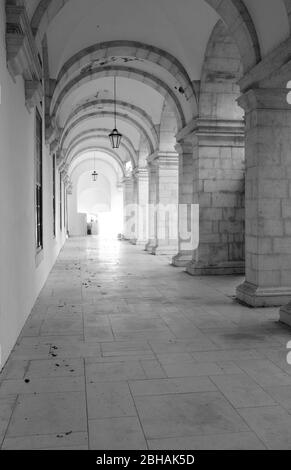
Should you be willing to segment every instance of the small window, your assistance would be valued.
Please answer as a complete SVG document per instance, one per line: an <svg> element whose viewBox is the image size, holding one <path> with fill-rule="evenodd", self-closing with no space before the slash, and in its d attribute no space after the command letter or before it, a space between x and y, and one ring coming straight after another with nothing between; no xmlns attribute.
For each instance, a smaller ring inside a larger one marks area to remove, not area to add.
<svg viewBox="0 0 291 470"><path fill-rule="evenodd" d="M42 145L43 147L42 130L42 119L38 111L36 111L36 162L35 166L36 178L35 176L36 184L35 204L36 218L36 240L37 250L40 251L43 247L43 177L42 173L43 167L43 152Z"/></svg>

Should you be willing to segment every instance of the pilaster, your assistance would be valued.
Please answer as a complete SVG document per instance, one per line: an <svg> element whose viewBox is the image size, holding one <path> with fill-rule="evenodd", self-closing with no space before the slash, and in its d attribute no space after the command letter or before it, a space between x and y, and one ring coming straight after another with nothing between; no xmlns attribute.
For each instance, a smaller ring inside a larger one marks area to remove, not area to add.
<svg viewBox="0 0 291 470"><path fill-rule="evenodd" d="M135 170L135 178L137 193L137 223L136 240L135 245L146 247L144 246L147 244L148 236L148 210L149 188L149 173L147 168L140 168Z"/></svg>
<svg viewBox="0 0 291 470"><path fill-rule="evenodd" d="M134 179L133 174L123 179L124 195L124 238L129 241L135 239L136 227L135 201L134 184Z"/></svg>
<svg viewBox="0 0 291 470"><path fill-rule="evenodd" d="M186 267L192 259L195 246L194 234L195 228L193 224L195 223L194 206L194 174L193 139L189 138L181 140L177 145L176 149L179 156L179 173L178 212L178 254L175 255L172 261L172 265L179 267Z"/></svg>
<svg viewBox="0 0 291 470"><path fill-rule="evenodd" d="M244 160L244 123L240 120L220 120L198 119L196 123L196 127L191 136L193 140L193 204L199 206L199 233L197 242L198 246L194 251L192 260L187 266L187 272L192 275L209 275L240 274L244 273Z"/></svg>
<svg viewBox="0 0 291 470"><path fill-rule="evenodd" d="M152 250L152 254L157 255L174 255L178 249L178 154L175 152L170 152L166 153L158 153L155 158L156 172L156 190L155 213L155 232Z"/></svg>
<svg viewBox="0 0 291 470"><path fill-rule="evenodd" d="M291 244L290 240L291 232L291 188L290 184L291 168L290 150L291 146L291 108L287 101L286 89L251 89L239 99L239 103L244 109L246 113L246 282L237 288L237 296L239 300L255 307L276 306L286 305L291 299ZM282 309L282 321L286 321L287 316L286 311Z"/></svg>

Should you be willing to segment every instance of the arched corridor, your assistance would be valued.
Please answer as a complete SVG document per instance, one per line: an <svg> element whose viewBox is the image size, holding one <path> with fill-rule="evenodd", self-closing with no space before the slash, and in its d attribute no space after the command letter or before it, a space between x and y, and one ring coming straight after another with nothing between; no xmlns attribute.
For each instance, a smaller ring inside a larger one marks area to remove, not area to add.
<svg viewBox="0 0 291 470"><path fill-rule="evenodd" d="M0 353L0 449L113 449L189 449L291 449L291 370L289 349L291 338L291 36L291 0L0 0Z"/></svg>

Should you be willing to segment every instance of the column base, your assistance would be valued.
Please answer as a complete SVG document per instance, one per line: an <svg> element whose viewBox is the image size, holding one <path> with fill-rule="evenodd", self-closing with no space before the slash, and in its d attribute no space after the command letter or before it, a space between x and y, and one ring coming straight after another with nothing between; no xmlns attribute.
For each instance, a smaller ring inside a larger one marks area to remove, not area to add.
<svg viewBox="0 0 291 470"><path fill-rule="evenodd" d="M173 257L172 261L172 265L176 267L186 267L190 264L193 257L193 252L180 252Z"/></svg>
<svg viewBox="0 0 291 470"><path fill-rule="evenodd" d="M264 287L259 287L246 281L246 282L237 288L237 299L242 302L252 307L278 307L283 305L287 305L291 300L291 288L273 287L268 288Z"/></svg>
<svg viewBox="0 0 291 470"><path fill-rule="evenodd" d="M291 301L290 303L284 306L280 309L280 322L291 327Z"/></svg>
<svg viewBox="0 0 291 470"><path fill-rule="evenodd" d="M135 245L139 247L142 247L146 249L145 247L147 246L147 241L145 240L136 240L136 241Z"/></svg>
<svg viewBox="0 0 291 470"><path fill-rule="evenodd" d="M245 264L243 261L235 262L224 262L218 263L214 265L207 265L200 262L193 261L188 264L186 269L187 273L193 276L206 276L239 275L245 275Z"/></svg>
<svg viewBox="0 0 291 470"><path fill-rule="evenodd" d="M150 252L148 253L152 254L152 251L155 245L152 240L149 240L145 245L145 251Z"/></svg>
<svg viewBox="0 0 291 470"><path fill-rule="evenodd" d="M137 244L137 240L135 239L131 239L129 240L130 244L135 245Z"/></svg>
<svg viewBox="0 0 291 470"><path fill-rule="evenodd" d="M164 255L169 256L173 256L176 252L177 254L177 247L169 246L154 246L152 249L152 254L158 256L162 256Z"/></svg>

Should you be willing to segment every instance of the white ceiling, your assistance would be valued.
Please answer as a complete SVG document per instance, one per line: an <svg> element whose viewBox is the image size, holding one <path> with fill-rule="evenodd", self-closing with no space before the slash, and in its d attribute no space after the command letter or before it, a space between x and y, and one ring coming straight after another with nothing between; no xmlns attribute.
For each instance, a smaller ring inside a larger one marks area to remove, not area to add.
<svg viewBox="0 0 291 470"><path fill-rule="evenodd" d="M56 76L63 63L78 51L95 43L113 40L125 40L138 41L158 47L174 55L184 66L192 79L199 79L206 45L212 30L219 18L215 11L202 0L121 0L81 0L70 0L60 12L57 17L50 25L48 32L50 55L50 67L52 76Z"/></svg>

